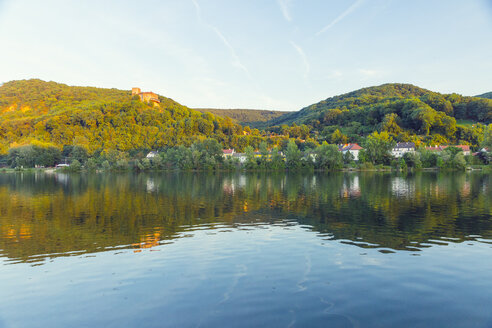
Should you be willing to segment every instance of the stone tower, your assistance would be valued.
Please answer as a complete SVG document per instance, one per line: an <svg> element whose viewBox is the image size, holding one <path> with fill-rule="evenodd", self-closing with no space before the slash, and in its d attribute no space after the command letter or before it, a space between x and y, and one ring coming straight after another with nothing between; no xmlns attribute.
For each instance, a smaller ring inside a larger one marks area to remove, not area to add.
<svg viewBox="0 0 492 328"><path fill-rule="evenodd" d="M132 90L132 96L137 95L141 93L141 89L137 87L133 87Z"/></svg>

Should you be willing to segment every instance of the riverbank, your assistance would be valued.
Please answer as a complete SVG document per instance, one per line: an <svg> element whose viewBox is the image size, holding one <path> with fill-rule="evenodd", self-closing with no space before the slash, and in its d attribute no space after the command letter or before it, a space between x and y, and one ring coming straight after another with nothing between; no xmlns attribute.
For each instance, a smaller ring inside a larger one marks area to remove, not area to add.
<svg viewBox="0 0 492 328"><path fill-rule="evenodd" d="M25 173L35 173L39 172L48 174L57 173L111 173L117 173L134 172L138 173L159 172L268 172L272 173L276 172L280 173L291 172L368 172L408 172L431 171L442 171L446 172L453 171L479 171L492 172L492 165L479 165L469 166L462 170L450 168L441 168L437 167L425 168L409 168L405 169L379 165L374 166L362 165L355 167L345 167L338 169L329 170L308 168L293 170L283 169L279 170L267 169L247 169L242 167L233 169L218 169L212 170L208 169L194 169L186 170L173 168L169 169L157 169L137 170L129 168L127 169L102 169L90 170L83 168L77 170L73 170L68 167L64 168L0 168L0 174Z"/></svg>

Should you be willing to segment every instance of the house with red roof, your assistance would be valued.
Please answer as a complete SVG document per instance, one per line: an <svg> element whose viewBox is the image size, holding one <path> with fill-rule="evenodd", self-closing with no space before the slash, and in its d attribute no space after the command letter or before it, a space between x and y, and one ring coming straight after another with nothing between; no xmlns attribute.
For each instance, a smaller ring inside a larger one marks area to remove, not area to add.
<svg viewBox="0 0 492 328"><path fill-rule="evenodd" d="M347 144L339 145L339 151L340 151L344 154L347 152L351 153L355 161L358 161L359 157L359 153L363 148L356 143L352 144L353 143L351 143Z"/></svg>
<svg viewBox="0 0 492 328"><path fill-rule="evenodd" d="M235 152L235 150L233 149L223 149L223 157L226 158L233 157L233 156Z"/></svg>
<svg viewBox="0 0 492 328"><path fill-rule="evenodd" d="M435 151L442 151L449 147L453 147L458 148L462 150L464 155L470 155L471 153L470 146L468 145L443 145L441 146L437 146L425 147L426 150Z"/></svg>

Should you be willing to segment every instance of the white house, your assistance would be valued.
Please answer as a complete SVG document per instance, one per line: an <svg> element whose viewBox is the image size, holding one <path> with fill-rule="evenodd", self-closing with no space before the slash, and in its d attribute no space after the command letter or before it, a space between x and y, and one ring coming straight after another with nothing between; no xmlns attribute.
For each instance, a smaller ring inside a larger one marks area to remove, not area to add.
<svg viewBox="0 0 492 328"><path fill-rule="evenodd" d="M339 151L340 151L344 154L347 152L351 153L355 161L358 161L359 157L359 153L363 148L356 143L354 144L350 144L340 145L339 147Z"/></svg>
<svg viewBox="0 0 492 328"><path fill-rule="evenodd" d="M154 151L149 152L146 156L146 158L151 159L151 158L155 158L158 154L158 152Z"/></svg>
<svg viewBox="0 0 492 328"><path fill-rule="evenodd" d="M245 163L247 159L247 157L245 153L234 153L233 156L233 158L237 158L238 159L240 163Z"/></svg>
<svg viewBox="0 0 492 328"><path fill-rule="evenodd" d="M233 149L224 149L223 152L223 156L224 158L233 157L235 153L235 150Z"/></svg>
<svg viewBox="0 0 492 328"><path fill-rule="evenodd" d="M397 158L401 158L406 153L415 153L415 143L411 142L406 142L402 143L397 143L397 145L392 149L391 153L393 157Z"/></svg>

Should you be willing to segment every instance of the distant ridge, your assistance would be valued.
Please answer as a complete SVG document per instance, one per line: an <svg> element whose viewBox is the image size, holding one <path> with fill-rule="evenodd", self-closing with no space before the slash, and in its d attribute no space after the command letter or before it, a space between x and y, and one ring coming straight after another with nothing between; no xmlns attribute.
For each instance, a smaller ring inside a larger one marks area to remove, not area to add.
<svg viewBox="0 0 492 328"><path fill-rule="evenodd" d="M480 95L474 96L476 97L490 99L492 99L492 92L487 92L489 93L485 93Z"/></svg>
<svg viewBox="0 0 492 328"><path fill-rule="evenodd" d="M269 130L279 133L286 129L281 126L296 124L310 126L310 130L328 139L337 130L354 142L374 131L388 131L399 141L408 141L419 140L442 144L459 141L477 143L479 130L470 131L476 123L487 124L492 123L492 100L484 98L462 96L458 94L443 94L425 89L409 84L390 83L378 86L368 87L337 96L331 97L295 112L290 112L269 121L265 123Z"/></svg>
<svg viewBox="0 0 492 328"><path fill-rule="evenodd" d="M228 117L234 120L243 125L247 125L254 126L260 123L269 121L289 112L286 111L279 111L256 109L225 109L203 108L196 108L194 109L203 113L208 112L221 117Z"/></svg>

